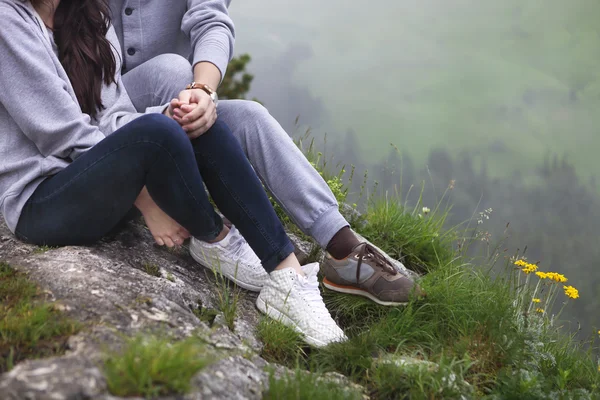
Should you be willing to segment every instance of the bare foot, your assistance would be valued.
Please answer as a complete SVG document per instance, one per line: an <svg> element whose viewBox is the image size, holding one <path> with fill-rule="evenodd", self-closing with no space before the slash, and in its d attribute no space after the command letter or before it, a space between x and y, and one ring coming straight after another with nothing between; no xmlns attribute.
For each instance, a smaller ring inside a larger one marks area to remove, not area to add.
<svg viewBox="0 0 600 400"><path fill-rule="evenodd" d="M183 244L184 240L190 237L190 234L187 230L156 206L146 209L143 213L144 220L156 242L160 246L165 245L169 247L179 246Z"/></svg>

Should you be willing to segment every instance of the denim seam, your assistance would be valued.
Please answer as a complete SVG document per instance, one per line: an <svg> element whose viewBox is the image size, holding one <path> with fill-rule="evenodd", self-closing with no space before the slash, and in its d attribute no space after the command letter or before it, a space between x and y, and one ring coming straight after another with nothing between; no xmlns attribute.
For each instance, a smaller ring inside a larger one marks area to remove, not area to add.
<svg viewBox="0 0 600 400"><path fill-rule="evenodd" d="M253 215L239 199L239 197L229 189L229 185L222 174L221 174L219 168L214 168L218 171L217 173L227 190L238 205L246 214L249 217L254 221L259 220L253 216ZM275 241L271 237L263 228L260 224L254 223L255 227L257 227L259 231L271 247L276 247ZM211 165L216 166L216 164L210 155L205 156L201 154L198 154L202 157L208 159Z"/></svg>

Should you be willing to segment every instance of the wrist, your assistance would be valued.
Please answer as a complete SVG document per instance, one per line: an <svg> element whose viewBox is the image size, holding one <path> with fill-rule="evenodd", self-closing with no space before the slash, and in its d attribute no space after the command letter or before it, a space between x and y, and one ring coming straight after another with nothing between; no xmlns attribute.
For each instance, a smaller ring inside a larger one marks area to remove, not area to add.
<svg viewBox="0 0 600 400"><path fill-rule="evenodd" d="M200 83L195 81L190 84L187 85L185 89L188 90L194 90L196 89L201 90L208 94L211 99L216 106L218 103L218 97L217 93L212 87L205 83Z"/></svg>

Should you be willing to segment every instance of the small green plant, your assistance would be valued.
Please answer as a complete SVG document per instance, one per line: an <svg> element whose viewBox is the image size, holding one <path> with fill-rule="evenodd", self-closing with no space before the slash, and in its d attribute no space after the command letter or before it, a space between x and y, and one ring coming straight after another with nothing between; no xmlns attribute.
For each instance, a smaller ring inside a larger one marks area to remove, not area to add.
<svg viewBox="0 0 600 400"><path fill-rule="evenodd" d="M35 254L42 254L49 251L58 248L56 247L49 246L45 245L41 245L43 246L38 246L34 251Z"/></svg>
<svg viewBox="0 0 600 400"><path fill-rule="evenodd" d="M317 262L320 262L322 255L322 251L321 247L317 244L312 242L311 249L304 262L306 264Z"/></svg>
<svg viewBox="0 0 600 400"><path fill-rule="evenodd" d="M305 356L303 339L300 333L278 321L262 316L257 327L257 336L264 344L262 355L266 360L284 365L291 366L295 365L301 358Z"/></svg>
<svg viewBox="0 0 600 400"><path fill-rule="evenodd" d="M19 273L5 263L0 263L0 373L8 371L18 362L25 359L45 357L60 354L65 350L68 337L80 330L80 325L71 320L61 313L51 304L46 303L38 296L38 288L23 275Z"/></svg>
<svg viewBox="0 0 600 400"><path fill-rule="evenodd" d="M170 281L171 282L175 282L175 278L172 274L172 273L169 272L167 275L166 279Z"/></svg>
<svg viewBox="0 0 600 400"><path fill-rule="evenodd" d="M159 266L155 264L151 263L144 263L142 266L142 270L148 274L149 275L156 277L162 277L162 275Z"/></svg>
<svg viewBox="0 0 600 400"><path fill-rule="evenodd" d="M216 294L217 308L221 311L230 330L234 330L235 320L237 313L238 304L243 294L239 288L230 284L227 278L225 278L221 272L220 261L213 271L216 282Z"/></svg>
<svg viewBox="0 0 600 400"><path fill-rule="evenodd" d="M269 389L264 394L263 398L267 400L277 400L281 399L300 400L362 400L362 395L358 390L348 387L343 387L336 383L323 377L298 369L294 372L277 379L271 373L269 381Z"/></svg>
<svg viewBox="0 0 600 400"><path fill-rule="evenodd" d="M196 305L190 305L190 308L194 315L200 320L208 324L209 326L212 325L216 317L220 313L216 309L205 307L199 298Z"/></svg>
<svg viewBox="0 0 600 400"><path fill-rule="evenodd" d="M147 296L139 296L135 299L135 303L139 305L146 305L151 306L152 304L152 298L151 298Z"/></svg>
<svg viewBox="0 0 600 400"><path fill-rule="evenodd" d="M104 371L110 393L116 396L137 396L152 397L186 393L190 387L190 379L200 370L209 364L212 360L203 344L194 337L173 343L166 339L149 336L138 336L128 340L122 352L110 354L105 358Z"/></svg>
<svg viewBox="0 0 600 400"><path fill-rule="evenodd" d="M439 364L420 363L410 364L402 364L390 363L374 365L371 371L377 398L386 399L421 399L425 400L435 398L468 398L472 395L472 387L464 381L463 375L468 366L463 362L442 360Z"/></svg>

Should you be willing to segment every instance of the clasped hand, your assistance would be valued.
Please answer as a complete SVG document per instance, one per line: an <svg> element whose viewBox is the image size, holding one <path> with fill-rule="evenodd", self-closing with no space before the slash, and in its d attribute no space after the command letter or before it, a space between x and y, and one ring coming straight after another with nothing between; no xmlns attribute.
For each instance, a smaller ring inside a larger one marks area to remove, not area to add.
<svg viewBox="0 0 600 400"><path fill-rule="evenodd" d="M206 132L215 122L217 118L217 114L216 107L210 96L204 91L200 89L193 89L180 92L179 97L171 101L168 107L165 111L165 115L170 117L180 124L190 139L197 138Z"/></svg>

